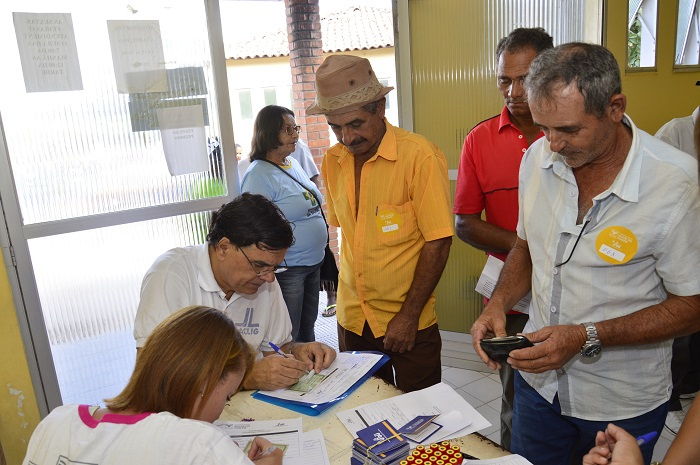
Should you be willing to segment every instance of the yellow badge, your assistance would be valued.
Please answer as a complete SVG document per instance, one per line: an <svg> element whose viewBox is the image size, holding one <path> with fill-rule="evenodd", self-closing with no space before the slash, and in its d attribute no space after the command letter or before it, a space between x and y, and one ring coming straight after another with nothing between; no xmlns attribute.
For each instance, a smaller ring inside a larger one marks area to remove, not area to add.
<svg viewBox="0 0 700 465"><path fill-rule="evenodd" d="M605 261L612 264L622 264L626 263L633 258L637 251L638 247L638 241L634 234L627 228L620 226L610 226L602 231L598 236L596 240L596 250L599 256Z"/></svg>
<svg viewBox="0 0 700 465"><path fill-rule="evenodd" d="M399 230L403 224L403 220L402 216L398 213L394 211L388 210L377 210L376 215L376 223L379 230L383 233L388 233Z"/></svg>

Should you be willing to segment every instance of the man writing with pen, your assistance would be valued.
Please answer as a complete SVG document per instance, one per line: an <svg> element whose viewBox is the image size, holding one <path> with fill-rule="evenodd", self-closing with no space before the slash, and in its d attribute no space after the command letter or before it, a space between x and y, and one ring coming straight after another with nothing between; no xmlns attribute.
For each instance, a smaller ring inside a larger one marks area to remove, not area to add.
<svg viewBox="0 0 700 465"><path fill-rule="evenodd" d="M137 348L142 346L148 336L160 321L181 308L193 305L203 305L221 310L231 318L247 343L258 350L258 360L241 385L243 389L275 390L293 385L307 371L319 371L329 366L336 357L336 351L321 342L300 343L292 342L291 323L275 274L282 271L285 252L293 241L292 228L279 209L264 196L245 193L212 213L206 244L172 249L157 258L143 279L139 304L134 329ZM285 356L280 358L274 351L273 345Z"/></svg>

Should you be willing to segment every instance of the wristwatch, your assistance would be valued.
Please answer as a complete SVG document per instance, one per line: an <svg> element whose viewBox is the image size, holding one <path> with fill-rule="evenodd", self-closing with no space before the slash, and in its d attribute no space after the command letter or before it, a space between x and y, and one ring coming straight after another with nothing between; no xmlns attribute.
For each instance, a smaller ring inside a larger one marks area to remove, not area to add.
<svg viewBox="0 0 700 465"><path fill-rule="evenodd" d="M594 323L582 323L586 331L587 337L586 341L581 348L581 355L590 358L598 356L602 350L602 345L598 337L598 334Z"/></svg>

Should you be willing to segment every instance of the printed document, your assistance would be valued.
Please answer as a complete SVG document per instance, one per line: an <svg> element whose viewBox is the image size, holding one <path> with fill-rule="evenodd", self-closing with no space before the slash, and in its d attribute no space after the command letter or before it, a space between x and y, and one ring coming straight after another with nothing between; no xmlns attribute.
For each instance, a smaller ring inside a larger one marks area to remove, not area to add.
<svg viewBox="0 0 700 465"><path fill-rule="evenodd" d="M332 401L343 394L360 379L381 359L381 355L370 353L352 353L340 352L331 365L317 374L313 370L305 375L294 385L287 388L274 391L258 391L266 396L312 404L320 404Z"/></svg>
<svg viewBox="0 0 700 465"><path fill-rule="evenodd" d="M505 262L493 256L488 256L486 264L480 276L475 289L478 293L490 299ZM528 314L531 298L531 293L529 293L519 301L512 309Z"/></svg>
<svg viewBox="0 0 700 465"><path fill-rule="evenodd" d="M490 459L480 460L469 460L465 459L463 462L463 465L485 465L533 465L528 460L521 456L516 454L513 454L502 457Z"/></svg>
<svg viewBox="0 0 700 465"><path fill-rule="evenodd" d="M357 431L382 420L387 420L394 425L403 425L417 416L424 415L441 415L433 421L443 427L428 439L432 442L464 436L492 425L480 414L450 386L444 383L439 383L425 389L405 394L336 413L340 420L352 435L356 436Z"/></svg>
<svg viewBox="0 0 700 465"><path fill-rule="evenodd" d="M301 450L302 446L301 437L303 430L301 417L293 419L237 422L220 421L216 420L213 424L223 431L244 451L249 449L255 436L260 436L266 438L276 446L284 450L284 460L303 457Z"/></svg>

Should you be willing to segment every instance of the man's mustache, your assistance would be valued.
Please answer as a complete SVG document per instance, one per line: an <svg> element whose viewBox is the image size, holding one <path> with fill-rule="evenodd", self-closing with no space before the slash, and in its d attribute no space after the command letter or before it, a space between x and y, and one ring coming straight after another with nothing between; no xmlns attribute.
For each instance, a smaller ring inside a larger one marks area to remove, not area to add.
<svg viewBox="0 0 700 465"><path fill-rule="evenodd" d="M345 144L347 143L341 142L341 143L347 147L352 147L363 143L367 141L365 138L356 138L358 139L354 139L352 142Z"/></svg>

